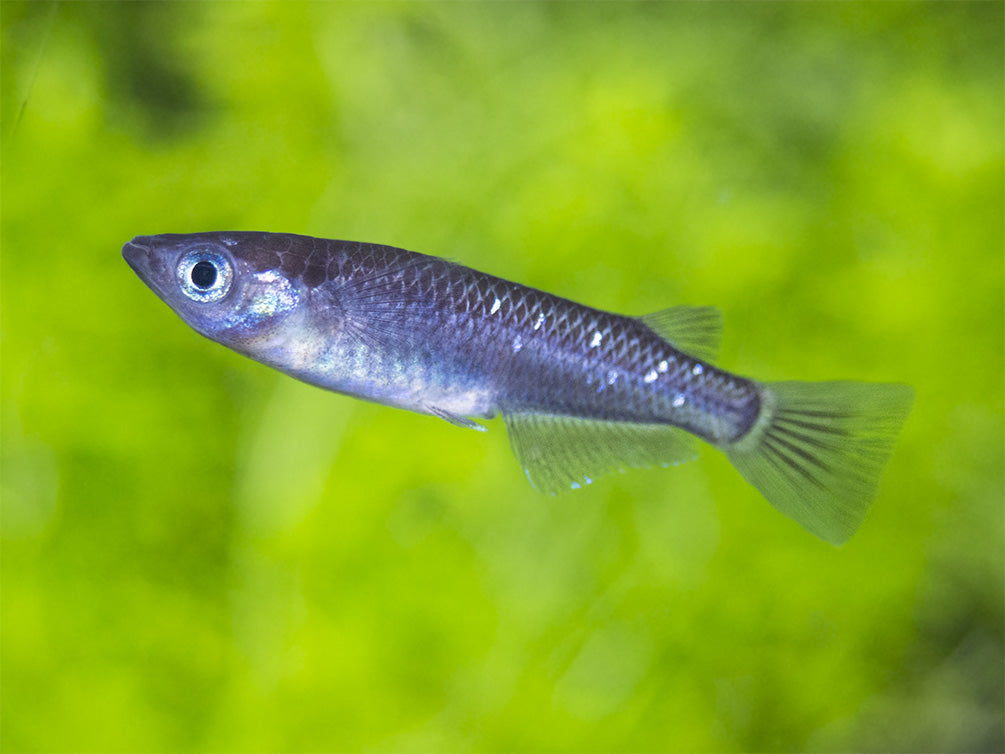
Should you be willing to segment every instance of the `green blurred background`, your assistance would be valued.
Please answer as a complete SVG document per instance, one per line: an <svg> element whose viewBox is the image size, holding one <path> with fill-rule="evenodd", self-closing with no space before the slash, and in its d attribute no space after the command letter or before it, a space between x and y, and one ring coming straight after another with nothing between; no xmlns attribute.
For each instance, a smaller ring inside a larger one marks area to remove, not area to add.
<svg viewBox="0 0 1005 754"><path fill-rule="evenodd" d="M6 751L1002 751L1003 746L1003 5L999 3L572 3L2 2L2 21L2 748ZM439 255L606 309L637 315L676 303L720 305L727 321L721 365L766 379L849 378L911 382L918 397L869 519L847 547L831 548L776 513L710 448L688 466L615 476L577 494L545 499L528 488L498 419L483 436L436 420L320 392L246 360L195 334L141 284L119 256L122 243L140 233L263 229L387 243Z"/></svg>

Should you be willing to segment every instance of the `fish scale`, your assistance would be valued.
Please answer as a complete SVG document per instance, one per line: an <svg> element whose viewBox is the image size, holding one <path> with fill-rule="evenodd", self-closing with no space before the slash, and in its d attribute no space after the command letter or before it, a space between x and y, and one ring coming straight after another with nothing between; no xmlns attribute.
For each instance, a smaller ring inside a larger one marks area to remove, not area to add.
<svg viewBox="0 0 1005 754"><path fill-rule="evenodd" d="M473 313L475 317L488 317L491 324L481 329L497 347L486 352L485 368L498 376L498 403L501 409L512 411L547 410L597 418L631 421L647 420L674 423L673 411L666 394L674 385L645 385L639 376L646 361L655 365L662 356L651 343L643 352L642 338L660 340L654 334L641 332L634 320L613 317L522 287L501 287L501 281L492 280L480 286L474 285L464 293L479 303ZM626 376L602 396L611 371ZM599 350L593 350L589 345L598 332L601 336ZM539 313L545 321L538 330L532 329ZM691 385L677 385L677 392L690 391ZM676 360L679 356L667 353L664 357Z"/></svg>
<svg viewBox="0 0 1005 754"><path fill-rule="evenodd" d="M913 400L910 387L895 384L760 382L722 370L713 364L721 317L712 307L676 307L637 318L606 312L438 258L382 245L261 232L217 232L136 237L122 249L125 259L146 284L200 334L299 379L332 391L443 418L463 427L485 429L472 419L502 414L515 452L534 487L552 493L588 484L601 475L630 468L674 464L693 458L696 436L725 452L733 464L776 508L825 540L841 544L859 527L876 493L880 475Z"/></svg>

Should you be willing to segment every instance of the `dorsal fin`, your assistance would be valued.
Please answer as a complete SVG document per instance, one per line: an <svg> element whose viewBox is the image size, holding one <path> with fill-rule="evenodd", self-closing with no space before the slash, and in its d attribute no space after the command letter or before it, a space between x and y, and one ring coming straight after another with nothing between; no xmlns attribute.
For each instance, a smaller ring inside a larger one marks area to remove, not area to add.
<svg viewBox="0 0 1005 754"><path fill-rule="evenodd" d="M721 339L723 320L721 311L713 306L675 306L639 317L641 321L676 348L681 351L704 361L714 361L717 355Z"/></svg>

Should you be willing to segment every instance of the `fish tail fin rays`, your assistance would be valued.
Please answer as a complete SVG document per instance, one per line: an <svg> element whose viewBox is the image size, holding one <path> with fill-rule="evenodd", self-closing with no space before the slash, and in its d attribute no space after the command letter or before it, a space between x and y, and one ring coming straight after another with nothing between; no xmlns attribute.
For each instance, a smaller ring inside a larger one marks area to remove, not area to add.
<svg viewBox="0 0 1005 754"><path fill-rule="evenodd" d="M643 424L605 421L547 414L519 413L503 413L511 445L531 484L540 491L551 494L585 486L599 476L632 468L675 465L696 458L694 437L683 431L667 424Z"/></svg>
<svg viewBox="0 0 1005 754"><path fill-rule="evenodd" d="M773 506L812 533L836 545L844 544L860 526L876 493L882 471L913 402L913 389L908 385L846 382L775 382L762 385L762 410L757 422L743 438L722 448L741 475L761 492Z"/></svg>

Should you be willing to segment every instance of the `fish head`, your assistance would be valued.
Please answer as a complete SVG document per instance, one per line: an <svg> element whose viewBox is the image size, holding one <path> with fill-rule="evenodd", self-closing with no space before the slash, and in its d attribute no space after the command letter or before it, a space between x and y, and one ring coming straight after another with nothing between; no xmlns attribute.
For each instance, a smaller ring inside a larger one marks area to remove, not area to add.
<svg viewBox="0 0 1005 754"><path fill-rule="evenodd" d="M280 250L284 241L280 234L225 232L139 236L126 243L122 251L125 260L147 286L196 331L239 352L251 354L261 350L261 346L288 327L300 307L304 291L302 282L282 271Z"/></svg>

